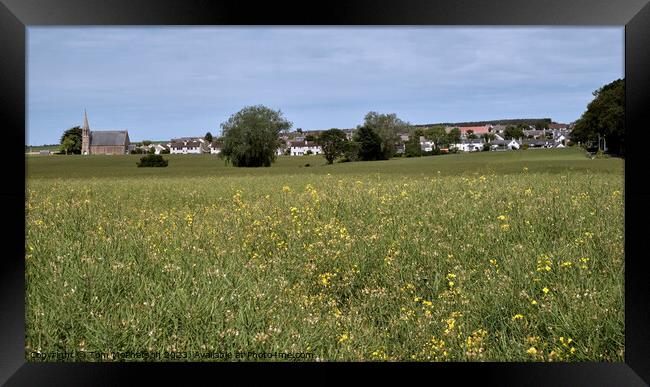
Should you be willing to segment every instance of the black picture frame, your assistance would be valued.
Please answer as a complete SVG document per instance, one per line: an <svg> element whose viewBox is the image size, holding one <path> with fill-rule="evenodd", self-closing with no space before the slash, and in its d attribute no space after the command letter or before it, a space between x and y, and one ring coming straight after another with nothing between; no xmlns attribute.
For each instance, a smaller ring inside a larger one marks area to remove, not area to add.
<svg viewBox="0 0 650 387"><path fill-rule="evenodd" d="M650 121L650 5L647 0L554 0L538 1L504 0L499 1L463 0L393 2L383 1L363 1L335 6L325 3L282 4L268 1L257 5L247 2L210 2L203 0L123 0L117 1L85 0L0 0L0 109L5 147L0 153L4 176L0 197L4 214L2 238L3 254L0 286L0 384L15 385L95 385L133 383L140 378L163 378L167 381L199 375L208 376L208 382L220 383L226 370L243 378L254 376L265 378L270 374L296 380L296 371L301 370L310 372L307 381L338 380L342 375L331 370L338 365L362 371L376 378L383 378L398 370L425 377L430 381L450 379L459 384L477 376L481 383L505 385L647 385L650 381L650 287L644 269L644 221L650 213L648 209L650 190L643 183L646 166L643 142L630 140L630 133L643 131ZM626 130L625 189L625 363L357 363L261 364L167 363L145 364L123 363L30 363L25 362L25 291L24 234L25 167L21 144L25 137L26 28L30 26L64 25L258 25L518 25L625 26ZM248 372L252 368L259 372Z"/></svg>

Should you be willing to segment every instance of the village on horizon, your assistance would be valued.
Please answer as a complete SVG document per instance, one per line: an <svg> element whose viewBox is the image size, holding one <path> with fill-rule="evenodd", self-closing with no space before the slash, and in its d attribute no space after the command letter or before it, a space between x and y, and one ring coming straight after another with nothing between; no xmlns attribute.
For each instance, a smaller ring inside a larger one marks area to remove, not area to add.
<svg viewBox="0 0 650 387"><path fill-rule="evenodd" d="M563 148L570 144L573 124L556 123L548 118L542 119L512 119L470 122L457 124L452 123L411 125L412 132L399 132L396 146L397 154L405 154L405 143L411 140L418 130L442 125L448 134L456 127L460 132L459 140L445 148L439 148L444 153L449 151L472 152L486 150L494 151L519 149L523 147L530 148ZM173 138L168 141L153 141L131 142L128 130L91 130L86 111L84 110L82 133L82 155L92 154L115 155L137 153L176 154L220 154L223 145L219 138L210 139L205 136L183 137ZM276 155L300 156L313 154L318 155L324 153L316 138L325 130L303 130L299 128L293 131L282 132L279 137L280 145L276 151ZM507 127L516 123L522 127L523 136L516 138L509 138L504 134ZM437 147L434 141L421 134L419 140L422 152L430 152ZM353 140L355 128L340 129L345 133L348 140ZM51 149L33 153L52 154ZM543 127L529 124L532 122L544 123Z"/></svg>

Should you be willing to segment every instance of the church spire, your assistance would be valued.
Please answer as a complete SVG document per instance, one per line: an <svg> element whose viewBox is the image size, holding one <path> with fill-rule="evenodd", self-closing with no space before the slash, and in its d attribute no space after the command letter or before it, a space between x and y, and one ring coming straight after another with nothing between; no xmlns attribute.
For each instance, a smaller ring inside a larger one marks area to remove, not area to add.
<svg viewBox="0 0 650 387"><path fill-rule="evenodd" d="M89 126L87 116L86 109L84 109L84 118L83 129L85 130L89 130Z"/></svg>
<svg viewBox="0 0 650 387"><path fill-rule="evenodd" d="M89 127L86 110L84 108L84 120L82 130L82 148L81 150L82 154L90 154L90 132Z"/></svg>

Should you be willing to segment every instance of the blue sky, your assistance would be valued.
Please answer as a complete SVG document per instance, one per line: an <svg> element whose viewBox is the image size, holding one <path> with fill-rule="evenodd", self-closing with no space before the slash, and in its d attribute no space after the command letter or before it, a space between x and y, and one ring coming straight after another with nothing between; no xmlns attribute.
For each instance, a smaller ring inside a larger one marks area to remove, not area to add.
<svg viewBox="0 0 650 387"><path fill-rule="evenodd" d="M26 143L32 145L56 143L65 129L82 123L83 109L87 109L91 129L104 130L127 129L132 140L167 140L174 137L220 133L220 123L245 106L260 104L282 111L297 129L350 128L360 124L368 111L391 113L414 124L516 118L550 117L557 122L572 122L582 114L595 89L624 76L624 31L622 27L507 28L483 27L379 27L375 28L307 27L118 27L29 27L27 52L28 82Z"/></svg>

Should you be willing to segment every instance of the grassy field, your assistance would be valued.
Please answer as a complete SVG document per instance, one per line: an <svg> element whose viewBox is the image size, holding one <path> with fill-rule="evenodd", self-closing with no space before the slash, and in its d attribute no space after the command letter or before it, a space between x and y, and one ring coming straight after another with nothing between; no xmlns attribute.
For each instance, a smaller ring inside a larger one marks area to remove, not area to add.
<svg viewBox="0 0 650 387"><path fill-rule="evenodd" d="M31 152L39 152L43 150L48 150L52 152L58 152L60 149L60 145L41 145L39 146L31 146L27 147L25 151L26 153Z"/></svg>
<svg viewBox="0 0 650 387"><path fill-rule="evenodd" d="M290 360L503 361L623 361L624 341L623 161L615 158L590 160L577 149L480 153L327 165L320 156L282 157L271 168L241 169L227 166L215 156L169 156L169 168L135 168L138 156L27 156L26 355L29 360L42 360L49 351L74 352L77 360L118 360L127 352L149 351L152 360L220 360L216 353L255 353L309 353L314 355ZM286 360L248 356L242 360Z"/></svg>

